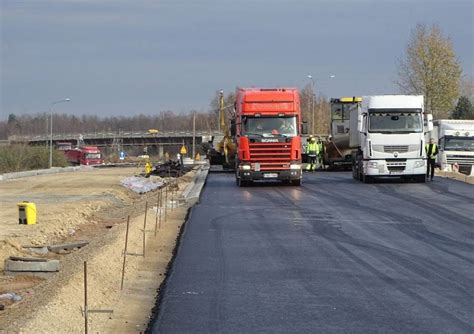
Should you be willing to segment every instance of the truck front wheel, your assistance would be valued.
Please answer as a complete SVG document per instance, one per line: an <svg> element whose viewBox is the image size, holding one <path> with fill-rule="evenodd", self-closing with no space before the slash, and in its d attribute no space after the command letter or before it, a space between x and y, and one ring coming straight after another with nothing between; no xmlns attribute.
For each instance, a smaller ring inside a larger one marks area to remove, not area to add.
<svg viewBox="0 0 474 334"><path fill-rule="evenodd" d="M365 183L371 183L373 182L373 178L367 175L363 174L362 175L362 182Z"/></svg>
<svg viewBox="0 0 474 334"><path fill-rule="evenodd" d="M352 176L354 180L358 180L358 170L355 165L355 163L352 163Z"/></svg>
<svg viewBox="0 0 474 334"><path fill-rule="evenodd" d="M243 180L241 178L237 178L237 185L240 187L244 187L249 185L249 181Z"/></svg>
<svg viewBox="0 0 474 334"><path fill-rule="evenodd" d="M426 175L419 175L415 177L415 181L421 183L426 183Z"/></svg>
<svg viewBox="0 0 474 334"><path fill-rule="evenodd" d="M291 183L292 185L297 186L301 186L301 179L297 179L299 180L292 180Z"/></svg>

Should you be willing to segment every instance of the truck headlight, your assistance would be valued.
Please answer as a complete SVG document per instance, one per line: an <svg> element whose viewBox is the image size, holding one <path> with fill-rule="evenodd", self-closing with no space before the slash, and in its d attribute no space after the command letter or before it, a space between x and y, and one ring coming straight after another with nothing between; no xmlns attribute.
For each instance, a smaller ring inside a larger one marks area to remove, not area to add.
<svg viewBox="0 0 474 334"><path fill-rule="evenodd" d="M369 168L377 169L378 167L378 163L373 161L369 161L367 165L368 169Z"/></svg>
<svg viewBox="0 0 474 334"><path fill-rule="evenodd" d="M419 168L425 166L425 161L423 160L419 161L415 161L414 166L415 168Z"/></svg>
<svg viewBox="0 0 474 334"><path fill-rule="evenodd" d="M251 168L251 166L249 165L242 165L240 166L241 170L250 170Z"/></svg>
<svg viewBox="0 0 474 334"><path fill-rule="evenodd" d="M300 170L301 168L301 164L291 164L290 166L290 170Z"/></svg>

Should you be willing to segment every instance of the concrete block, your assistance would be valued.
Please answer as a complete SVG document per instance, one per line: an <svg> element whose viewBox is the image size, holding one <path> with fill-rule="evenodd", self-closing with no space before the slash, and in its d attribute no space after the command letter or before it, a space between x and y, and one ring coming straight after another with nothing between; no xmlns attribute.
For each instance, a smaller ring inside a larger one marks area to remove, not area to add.
<svg viewBox="0 0 474 334"><path fill-rule="evenodd" d="M5 260L4 270L12 272L58 272L60 268L60 260L54 260L40 259L46 261L24 261L14 260L10 258Z"/></svg>

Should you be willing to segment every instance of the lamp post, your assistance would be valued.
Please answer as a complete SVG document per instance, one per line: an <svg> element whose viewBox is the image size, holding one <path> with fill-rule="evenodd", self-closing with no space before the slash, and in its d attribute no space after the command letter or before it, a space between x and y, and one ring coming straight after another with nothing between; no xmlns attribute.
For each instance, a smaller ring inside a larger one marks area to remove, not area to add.
<svg viewBox="0 0 474 334"><path fill-rule="evenodd" d="M53 141L53 106L56 104L64 102L69 102L72 100L69 98L67 98L62 100L56 101L51 103L50 108L50 141L49 160L49 168L52 168L52 161Z"/></svg>
<svg viewBox="0 0 474 334"><path fill-rule="evenodd" d="M307 75L307 77L311 82L311 88L312 92L311 93L312 99L311 103L312 121L311 128L313 136L315 133L315 107L314 109L315 101L315 82L313 77L311 76L313 75ZM332 74L328 76L331 79L335 78L335 76L336 75ZM321 102L319 105L321 109Z"/></svg>
<svg viewBox="0 0 474 334"><path fill-rule="evenodd" d="M193 132L192 149L192 155L193 163L196 156L195 147L196 129L196 111L193 111Z"/></svg>
<svg viewBox="0 0 474 334"><path fill-rule="evenodd" d="M312 76L313 75L307 75L308 78L311 82L311 98L312 96L311 105L312 120L311 123L311 134L314 135L315 128L314 125L315 117L314 104L315 86L315 82Z"/></svg>

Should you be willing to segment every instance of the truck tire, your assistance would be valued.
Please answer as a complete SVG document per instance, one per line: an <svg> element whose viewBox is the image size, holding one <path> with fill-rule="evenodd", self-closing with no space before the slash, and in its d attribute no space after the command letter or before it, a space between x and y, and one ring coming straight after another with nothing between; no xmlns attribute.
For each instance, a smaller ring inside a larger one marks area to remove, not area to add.
<svg viewBox="0 0 474 334"><path fill-rule="evenodd" d="M354 180L358 180L358 172L356 166L355 168L355 164L352 164L352 176Z"/></svg>
<svg viewBox="0 0 474 334"><path fill-rule="evenodd" d="M368 184L368 183L372 183L373 182L373 178L367 175L363 174L362 175L362 182Z"/></svg>
<svg viewBox="0 0 474 334"><path fill-rule="evenodd" d="M240 187L245 187L249 185L248 181L244 180L243 180L240 178L238 178L237 181L237 185Z"/></svg>
<svg viewBox="0 0 474 334"><path fill-rule="evenodd" d="M415 177L415 181L419 183L426 183L426 175L419 175Z"/></svg>
<svg viewBox="0 0 474 334"><path fill-rule="evenodd" d="M297 179L299 180L292 180L291 183L292 185L297 186L301 186L301 179Z"/></svg>

